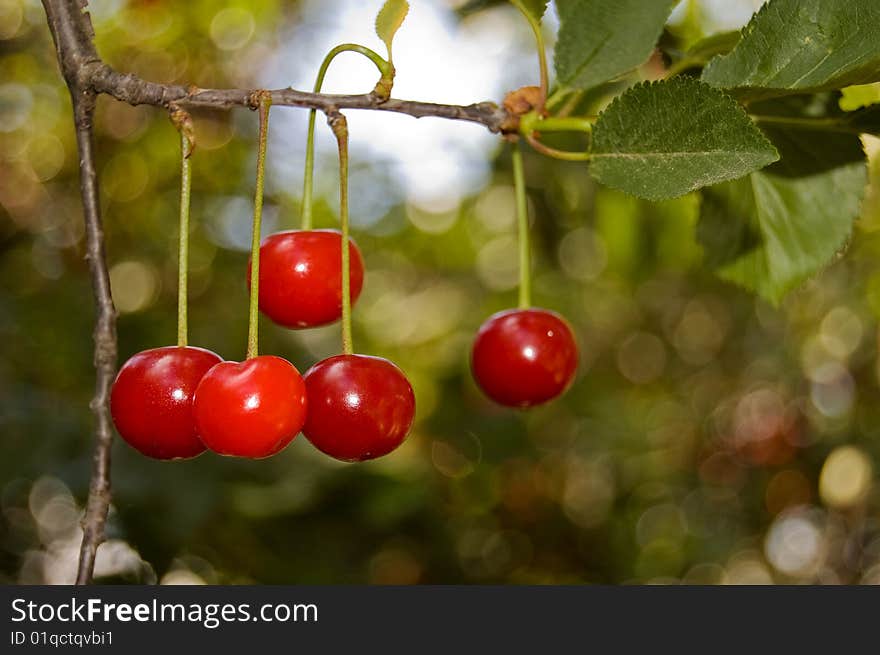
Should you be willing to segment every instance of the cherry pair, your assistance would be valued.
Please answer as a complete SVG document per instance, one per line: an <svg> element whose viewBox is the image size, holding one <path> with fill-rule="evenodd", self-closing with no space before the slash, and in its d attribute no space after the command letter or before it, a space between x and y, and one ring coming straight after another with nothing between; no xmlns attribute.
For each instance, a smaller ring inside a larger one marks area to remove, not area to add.
<svg viewBox="0 0 880 655"><path fill-rule="evenodd" d="M339 355L317 362L302 378L292 364L279 357L260 356L241 363L223 362L209 370L196 390L193 407L196 430L208 448L221 454L255 458L268 457L281 451L301 430L308 440L322 452L342 461L364 461L387 454L399 446L407 435L413 419L415 402L411 386L401 371L388 360L362 355Z"/></svg>
<svg viewBox="0 0 880 655"><path fill-rule="evenodd" d="M158 459L192 458L208 448L220 453L251 457L266 457L283 449L299 431L304 420L306 407L304 383L296 369L284 359L268 356L257 357L241 363L225 362L217 354L201 348L172 346L153 349L138 353L128 360L120 370L111 392L111 413L119 435L142 454Z"/></svg>

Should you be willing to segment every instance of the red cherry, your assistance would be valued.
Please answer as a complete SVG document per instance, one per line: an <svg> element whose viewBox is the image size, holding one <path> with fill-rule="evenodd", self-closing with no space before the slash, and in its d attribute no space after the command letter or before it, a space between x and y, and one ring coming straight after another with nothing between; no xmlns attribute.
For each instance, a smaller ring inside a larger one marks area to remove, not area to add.
<svg viewBox="0 0 880 655"><path fill-rule="evenodd" d="M260 273L259 306L261 311L276 323L291 328L307 328L329 324L340 319L342 291L341 270L341 233L337 230L310 230L306 231L287 231L274 234L264 239L260 251ZM359 296L363 285L364 271L363 261L357 245L350 239L350 297L353 306ZM250 287L250 267L249 263L247 277Z"/></svg>
<svg viewBox="0 0 880 655"><path fill-rule="evenodd" d="M543 403L562 394L571 382L577 367L578 353L572 330L566 321L556 313L540 309L508 310L494 314L479 329L473 345L471 363L474 376L479 386L490 398L503 405L515 407L529 407Z"/></svg>
<svg viewBox="0 0 880 655"><path fill-rule="evenodd" d="M361 461L377 458L394 450L403 442L409 431L415 413L415 397L410 383L398 367L386 359L357 354L334 356L319 362L309 369L304 377L309 401L309 414L302 432L309 441L325 454L343 461Z"/></svg>
<svg viewBox="0 0 880 655"><path fill-rule="evenodd" d="M223 359L216 354L202 348L173 346L147 350L133 355L121 368L112 387L110 406L114 424L121 437L144 455L158 459L191 458L203 452L206 448L198 437L193 412L193 396L196 388L207 371Z"/></svg>
<svg viewBox="0 0 880 655"><path fill-rule="evenodd" d="M252 458L268 457L278 452L293 440L302 427L306 414L306 392L303 380L294 366L283 358L272 356L258 356L240 363L227 361L217 364L204 377L196 390L194 402L194 413L200 436L207 447L220 454Z"/></svg>

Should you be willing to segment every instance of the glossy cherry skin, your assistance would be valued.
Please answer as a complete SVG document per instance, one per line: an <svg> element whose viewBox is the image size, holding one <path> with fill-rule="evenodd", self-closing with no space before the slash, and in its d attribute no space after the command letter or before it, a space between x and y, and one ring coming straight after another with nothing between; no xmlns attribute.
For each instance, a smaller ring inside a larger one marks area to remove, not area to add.
<svg viewBox="0 0 880 655"><path fill-rule="evenodd" d="M480 388L491 398L502 405L514 407L529 407L546 402L562 394L570 384L577 368L578 352L571 327L559 314L540 309L506 310L495 314L481 326L474 341L471 356L472 372Z"/></svg>
<svg viewBox="0 0 880 655"><path fill-rule="evenodd" d="M251 458L261 458L274 455L288 445L302 428L306 414L306 396L304 381L295 367L285 359L274 356L258 356L240 363L227 361L216 365L205 375L196 390L194 402L195 419L202 440L209 449L220 454Z"/></svg>
<svg viewBox="0 0 880 655"><path fill-rule="evenodd" d="M304 377L308 396L309 411L303 433L312 444L327 455L343 461L364 461L382 456L396 449L405 439L411 426L415 411L415 398L411 385L401 370L391 362L383 358L354 354L336 356L320 361L307 371Z"/></svg>
<svg viewBox="0 0 880 655"><path fill-rule="evenodd" d="M260 250L260 273L259 306L261 311L277 324L294 329L309 328L333 323L341 318L342 281L341 274L342 237L338 230L309 230L305 231L287 231L274 234L263 240ZM357 301L363 285L364 269L362 257L357 245L350 239L350 294L352 305ZM250 267L249 263L247 277L250 287Z"/></svg>
<svg viewBox="0 0 880 655"><path fill-rule="evenodd" d="M112 418L119 434L126 442L146 456L159 459L191 458L206 450L198 435L193 413L193 394L206 372L222 360L217 354L201 348L172 346L148 350L135 354L121 368L112 387L110 405Z"/></svg>

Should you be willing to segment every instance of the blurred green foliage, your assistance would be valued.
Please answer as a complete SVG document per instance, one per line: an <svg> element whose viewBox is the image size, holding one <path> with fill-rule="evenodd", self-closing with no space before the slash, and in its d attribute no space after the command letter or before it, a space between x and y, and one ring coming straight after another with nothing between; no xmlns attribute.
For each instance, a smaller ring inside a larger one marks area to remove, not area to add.
<svg viewBox="0 0 880 655"><path fill-rule="evenodd" d="M345 466L320 455L301 437L270 461L241 461L209 455L174 464L148 461L119 441L113 451L114 504L97 571L102 580L289 583L880 582L880 502L876 473L880 444L877 342L880 311L880 216L877 141L864 140L873 158L874 183L847 253L776 309L710 274L695 238L699 202L694 196L655 205L595 186L581 164L554 162L530 153L526 163L535 238L535 302L563 313L575 325L583 351L578 380L565 398L527 413L498 408L482 397L469 376L467 358L471 337L488 314L516 304L515 232L509 156L499 145L487 186L450 209L403 203L355 233L369 269L364 292L354 312L357 350L388 357L404 368L417 390L418 416L412 435L400 450L379 462ZM0 580L57 583L73 576L79 510L87 491L92 444L91 295L84 255L71 110L39 3L32 0L0 0L0 491ZM172 343L175 333L175 228L178 185L178 138L163 112L100 99L96 130L108 255L119 318L120 362L138 350ZM247 87L288 30L304 18L297 3L128 1L94 4L98 49L110 64L156 81ZM249 230L257 117L242 111L196 113L189 340L231 359L243 357L246 338L245 252L234 244ZM299 334L262 321L261 350L286 356L302 370L338 350L339 326ZM297 191L270 188L267 204L280 222L296 223ZM672 25L663 40L686 46L704 36L696 22ZM318 225L333 225L332 196L318 206ZM484 2L482 12L515 11ZM607 99L596 94L585 100L598 108Z"/></svg>

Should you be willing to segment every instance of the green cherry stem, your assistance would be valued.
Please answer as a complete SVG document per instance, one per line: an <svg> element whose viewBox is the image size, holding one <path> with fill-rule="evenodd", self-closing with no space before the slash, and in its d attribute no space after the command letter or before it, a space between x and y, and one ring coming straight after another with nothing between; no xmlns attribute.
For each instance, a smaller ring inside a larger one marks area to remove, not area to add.
<svg viewBox="0 0 880 655"><path fill-rule="evenodd" d="M512 157L518 229L519 259L519 308L528 309L531 305L531 264L527 198L524 173L522 147L518 140L512 147Z"/></svg>
<svg viewBox="0 0 880 655"><path fill-rule="evenodd" d="M348 141L349 136L346 117L337 111L328 115L328 122L337 140L339 157L340 189L340 223L342 235L341 261L342 293L342 344L344 354L353 354L352 321L352 311L350 293L350 261L348 187L348 172L349 164Z"/></svg>
<svg viewBox="0 0 880 655"><path fill-rule="evenodd" d="M575 152L559 150L543 144L537 137L538 133L565 132L579 132L591 135L596 117L550 117L542 118L535 110L524 115L520 118L519 131L521 136L537 151L549 157L569 161L588 161L591 157L590 152Z"/></svg>
<svg viewBox="0 0 880 655"><path fill-rule="evenodd" d="M534 111L524 115L520 119L520 132L523 134L530 134L534 132L582 132L588 134L592 133L593 127L597 119L593 117L553 116L542 118Z"/></svg>
<svg viewBox="0 0 880 655"><path fill-rule="evenodd" d="M382 94L387 98L390 94L394 76L394 66L369 48L357 44L347 43L334 47L325 57L319 69L313 91L317 94L321 91L325 75L330 64L336 56L344 52L355 52L368 58L375 64L381 75L380 80L373 92ZM302 230L312 230L313 222L313 208L314 145L316 118L316 110L312 109L309 114L302 202Z"/></svg>
<svg viewBox="0 0 880 655"><path fill-rule="evenodd" d="M565 161L589 161L591 158L591 153L587 152L576 152L564 151L545 145L530 134L525 136L526 141L530 144L533 149L540 153L553 158Z"/></svg>
<svg viewBox="0 0 880 655"><path fill-rule="evenodd" d="M259 296L260 246L261 242L261 224L263 200L269 112L271 105L271 95L266 92L256 92L259 103L259 136L257 166L251 249L251 282L249 312L249 326L248 335L247 358L251 359L258 356Z"/></svg>
<svg viewBox="0 0 880 655"><path fill-rule="evenodd" d="M185 132L181 129L181 183L180 200L179 233L178 272L178 346L185 348L188 344L188 253L189 221L191 190L191 162L190 158L193 149L190 139Z"/></svg>
<svg viewBox="0 0 880 655"><path fill-rule="evenodd" d="M521 0L514 0L513 3L525 18L532 29L535 37L539 63L540 79L540 103L536 108L539 114L543 114L549 90L549 80L546 50L541 23L541 21L535 19L531 12L526 9Z"/></svg>
<svg viewBox="0 0 880 655"><path fill-rule="evenodd" d="M188 343L188 257L189 223L191 192L191 162L190 158L195 148L194 130L192 120L189 114L178 106L172 105L170 116L171 121L180 134L181 142L181 178L179 218L178 263L178 321L177 330L179 347L186 347Z"/></svg>

